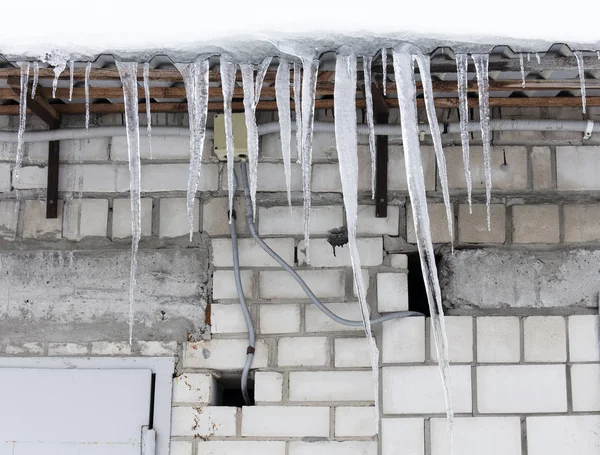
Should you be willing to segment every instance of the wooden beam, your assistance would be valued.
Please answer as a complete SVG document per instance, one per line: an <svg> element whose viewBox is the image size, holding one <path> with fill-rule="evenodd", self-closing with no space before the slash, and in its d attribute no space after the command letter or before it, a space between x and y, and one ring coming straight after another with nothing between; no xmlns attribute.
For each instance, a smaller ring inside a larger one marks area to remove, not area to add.
<svg viewBox="0 0 600 455"><path fill-rule="evenodd" d="M60 115L44 98L40 93L36 92L34 99L27 99L27 108L39 117L52 129L58 128L60 124ZM10 88L19 100L21 90L20 87L20 79L10 77L6 80ZM29 98L29 93L27 95Z"/></svg>

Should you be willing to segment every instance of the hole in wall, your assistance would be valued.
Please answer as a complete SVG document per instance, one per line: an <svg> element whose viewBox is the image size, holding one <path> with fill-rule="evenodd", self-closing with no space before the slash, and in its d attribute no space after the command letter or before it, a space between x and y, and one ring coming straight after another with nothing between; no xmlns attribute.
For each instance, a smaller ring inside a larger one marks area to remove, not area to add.
<svg viewBox="0 0 600 455"><path fill-rule="evenodd" d="M230 406L239 407L246 406L243 397L241 387L241 375L227 375L217 379L217 387L218 391L217 402L217 406ZM254 379L248 378L248 391L251 402L250 405L254 405Z"/></svg>
<svg viewBox="0 0 600 455"><path fill-rule="evenodd" d="M416 252L407 254L408 272L408 296L409 310L422 313L429 318L430 313L426 290L422 272L420 258L418 252ZM440 262L442 256L436 253L435 257L436 265L439 269Z"/></svg>

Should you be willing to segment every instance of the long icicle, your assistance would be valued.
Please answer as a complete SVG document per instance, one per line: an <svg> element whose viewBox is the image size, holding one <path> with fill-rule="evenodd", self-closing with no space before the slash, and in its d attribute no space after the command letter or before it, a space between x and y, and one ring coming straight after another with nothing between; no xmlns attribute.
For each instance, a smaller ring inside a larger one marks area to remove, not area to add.
<svg viewBox="0 0 600 455"><path fill-rule="evenodd" d="M582 106L582 110L585 115L586 111L586 94L585 75L584 62L583 55L581 51L577 51L574 53L576 58L578 67L580 83L581 92Z"/></svg>
<svg viewBox="0 0 600 455"><path fill-rule="evenodd" d="M14 177L14 181L18 183L23 156L23 149L24 145L23 138L26 124L27 102L27 95L30 66L30 62L20 62L20 84L19 117L19 124L17 140L17 147L15 160Z"/></svg>
<svg viewBox="0 0 600 455"><path fill-rule="evenodd" d="M72 101L73 90L74 86L74 62L72 59L69 63L69 101Z"/></svg>
<svg viewBox="0 0 600 455"><path fill-rule="evenodd" d="M394 49L393 54L394 67L401 118L401 124L406 174L418 248L431 316L431 321L439 366L443 385L450 442L450 450L452 454L452 433L454 416L450 370L448 358L448 345L445 327L441 294L431 236L429 215L427 205L422 159L420 151L416 104L416 91L412 56L405 49Z"/></svg>
<svg viewBox="0 0 600 455"><path fill-rule="evenodd" d="M55 98L56 96L56 92L58 84L58 81L61 73L65 70L67 61L65 59L64 61L60 61L55 65L53 69L54 73L54 76L52 88L52 97Z"/></svg>
<svg viewBox="0 0 600 455"><path fill-rule="evenodd" d="M363 64L364 84L364 88L367 116L367 122L369 130L369 146L371 162L371 187L372 199L375 199L375 188L376 166L376 151L375 138L374 123L373 104L371 82L372 57L368 56L363 56L362 58Z"/></svg>
<svg viewBox="0 0 600 455"><path fill-rule="evenodd" d="M33 69L34 71L33 76L33 80L31 94L31 99L34 99L35 97L36 92L39 80L39 62L35 61L33 65Z"/></svg>
<svg viewBox="0 0 600 455"><path fill-rule="evenodd" d="M491 141L489 124L490 120L489 107L489 85L488 74L489 54L473 54L472 57L475 64L478 84L479 105L480 117L480 124L482 136L486 193L487 223L488 230L491 230L491 195L492 183L491 160Z"/></svg>
<svg viewBox="0 0 600 455"><path fill-rule="evenodd" d="M139 242L141 237L141 168L140 159L139 134L137 67L137 62L116 62L123 88L125 111L126 129L128 148L130 183L130 193L132 217L132 249L130 273L129 306L129 343L132 345L134 320L134 306L136 283L137 255Z"/></svg>
<svg viewBox="0 0 600 455"><path fill-rule="evenodd" d="M450 199L448 185L448 179L446 165L446 161L443 149L440 129L435 109L430 67L430 57L423 54L416 54L414 57L418 64L421 79L428 120L432 136L436 158L439 178L442 189L444 203L446 211L448 232L451 244L452 252L454 245L453 222L453 212Z"/></svg>
<svg viewBox="0 0 600 455"><path fill-rule="evenodd" d="M335 76L334 95L336 148L338 152L338 159L348 231L349 250L365 332L370 352L373 381L376 424L378 433L379 427L379 351L371 332L370 313L367 301L356 237L357 231L358 165L357 142L356 94L357 80L357 60L355 55L348 51L337 56Z"/></svg>
<svg viewBox="0 0 600 455"><path fill-rule="evenodd" d="M382 68L382 75L383 93L383 97L387 96L387 50L388 49L384 48L381 50Z"/></svg>
<svg viewBox="0 0 600 455"><path fill-rule="evenodd" d="M526 84L526 82L525 77L526 79L525 72L523 55L524 54L520 53L519 56L520 69L522 81L522 88L525 88Z"/></svg>
<svg viewBox="0 0 600 455"><path fill-rule="evenodd" d="M86 66L84 80L85 104L85 124L86 132L89 131L90 111L89 87L89 83L91 68L91 62L88 62Z"/></svg>
<svg viewBox="0 0 600 455"><path fill-rule="evenodd" d="M188 108L190 131L190 161L186 200L189 234L190 241L192 240L194 231L194 211L196 195L200 180L202 165L202 157L206 133L206 127L208 112L209 66L209 59L202 59L189 64L176 64L177 68L183 77L188 103Z"/></svg>
<svg viewBox="0 0 600 455"><path fill-rule="evenodd" d="M294 74L293 77L293 95L294 99L296 132L295 131L296 141L296 150L297 162L301 164L302 156L302 122L301 99L301 64L297 62L294 62L293 69Z"/></svg>
<svg viewBox="0 0 600 455"><path fill-rule="evenodd" d="M288 204L291 212L292 207L291 196L291 118L290 95L290 65L285 59L280 59L275 81L276 99L277 104L280 129L280 137L286 185Z"/></svg>
<svg viewBox="0 0 600 455"><path fill-rule="evenodd" d="M310 265L310 227L311 193L312 157L313 125L314 123L314 112L316 92L316 85L318 72L319 60L312 57L302 57L303 69L302 92L302 168L303 194L303 200L304 238L306 263Z"/></svg>
<svg viewBox="0 0 600 455"><path fill-rule="evenodd" d="M150 67L147 61L143 66L143 82L145 97L146 118L147 122L147 131L149 150L149 154L151 160L153 158L152 154L151 131L151 111L149 77L149 71Z"/></svg>
<svg viewBox="0 0 600 455"><path fill-rule="evenodd" d="M469 212L472 213L472 178L470 170L470 148L469 144L470 134L468 130L469 114L467 94L468 74L468 54L456 54L458 92L459 104L459 114L462 152L465 180L467 189L467 199L469 207Z"/></svg>
<svg viewBox="0 0 600 455"><path fill-rule="evenodd" d="M228 196L229 218L229 223L232 222L234 190L234 164L235 156L232 116L232 99L234 90L236 73L236 65L227 58L222 55L220 59L220 73L223 99L224 121L225 136L226 142L227 166Z"/></svg>

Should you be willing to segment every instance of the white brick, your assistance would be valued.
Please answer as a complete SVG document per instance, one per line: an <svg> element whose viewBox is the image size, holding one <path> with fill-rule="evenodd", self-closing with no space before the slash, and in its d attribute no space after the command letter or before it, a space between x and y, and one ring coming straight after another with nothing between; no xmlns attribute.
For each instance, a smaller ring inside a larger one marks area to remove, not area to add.
<svg viewBox="0 0 600 455"><path fill-rule="evenodd" d="M358 338L339 338L334 340L335 367L339 368L354 367L367 367L371 366L371 359L369 347L369 344L366 338L362 337Z"/></svg>
<svg viewBox="0 0 600 455"><path fill-rule="evenodd" d="M132 218L131 203L129 198L126 199L121 198L113 200L112 233L112 239L121 239L131 237L132 233ZM141 198L141 223L142 237L147 237L151 235L152 221L152 204L153 202L151 198Z"/></svg>
<svg viewBox="0 0 600 455"><path fill-rule="evenodd" d="M276 372L270 372L256 371L254 379L254 397L256 402L281 402L283 395L283 374Z"/></svg>
<svg viewBox="0 0 600 455"><path fill-rule="evenodd" d="M176 341L165 342L153 341L139 341L137 342L140 354L144 356L170 356L176 354L178 345Z"/></svg>
<svg viewBox="0 0 600 455"><path fill-rule="evenodd" d="M47 187L47 167L43 166L25 166L20 169L18 181L13 173L13 180L12 184L15 189L41 189ZM10 192L10 181L7 185L2 177L3 184L2 182L3 187L2 191ZM9 169L6 164L4 169Z"/></svg>
<svg viewBox="0 0 600 455"><path fill-rule="evenodd" d="M202 230L211 236L223 236L230 237L230 228L228 212L229 212L228 197L223 198L211 198L203 202L202 217ZM235 223L237 235L249 233L247 226L245 215L245 201L239 197L234 199L233 208L236 215Z"/></svg>
<svg viewBox="0 0 600 455"><path fill-rule="evenodd" d="M128 342L92 342L91 351L92 355L131 355L131 347Z"/></svg>
<svg viewBox="0 0 600 455"><path fill-rule="evenodd" d="M446 409L443 390L438 366L427 366L383 367L383 413L388 414L423 414L444 413ZM450 371L452 382L453 406L456 413L472 412L471 387L471 366L451 366Z"/></svg>
<svg viewBox="0 0 600 455"><path fill-rule="evenodd" d="M406 317L408 318L395 319L387 321L383 323L383 343L382 359L383 363L425 362L425 317Z"/></svg>
<svg viewBox="0 0 600 455"><path fill-rule="evenodd" d="M241 432L242 436L288 437L329 437L329 408L325 407L279 406L254 406L242 408L242 427Z"/></svg>
<svg viewBox="0 0 600 455"><path fill-rule="evenodd" d="M553 416L527 417L526 421L527 427L527 437L528 455L562 455L566 454L589 455L597 455L600 451L600 437L598 431L600 427L600 416L589 415L585 416Z"/></svg>
<svg viewBox="0 0 600 455"><path fill-rule="evenodd" d="M532 316L524 319L524 358L525 362L564 362L567 360L566 347L566 322L563 317L555 316Z"/></svg>
<svg viewBox="0 0 600 455"><path fill-rule="evenodd" d="M311 188L312 192L341 192L341 181L339 175L339 168L338 164L314 164L312 169L311 180Z"/></svg>
<svg viewBox="0 0 600 455"><path fill-rule="evenodd" d="M519 362L520 358L520 334L519 319L516 317L479 317L477 320L477 362L484 363Z"/></svg>
<svg viewBox="0 0 600 455"><path fill-rule="evenodd" d="M375 421L375 408L370 406L368 407L335 407L335 437L349 437L374 436L377 432Z"/></svg>
<svg viewBox="0 0 600 455"><path fill-rule="evenodd" d="M600 240L600 229L597 228L600 221L600 204L565 204L563 207L564 231L564 241L568 243L573 243L594 242Z"/></svg>
<svg viewBox="0 0 600 455"><path fill-rule="evenodd" d="M400 206L387 205L387 218L377 218L375 215L375 205L358 205L357 233L359 235L386 235L399 236L399 218Z"/></svg>
<svg viewBox="0 0 600 455"><path fill-rule="evenodd" d="M532 149L531 158L533 174L533 188L536 190L544 190L552 188L552 176L551 153L549 147L533 147Z"/></svg>
<svg viewBox="0 0 600 455"><path fill-rule="evenodd" d="M237 408L232 407L197 406L199 407L176 407L172 408L172 417L171 436L191 436L199 438L203 437L224 436L235 436L236 432L236 414Z"/></svg>
<svg viewBox="0 0 600 455"><path fill-rule="evenodd" d="M291 372L289 375L289 385L290 401L316 402L325 401L373 401L373 379L371 371L320 371L316 372Z"/></svg>
<svg viewBox="0 0 600 455"><path fill-rule="evenodd" d="M473 361L473 319L469 316L444 316L448 342L448 356L450 362L463 363L469 363ZM437 353L433 334L433 330L429 330L430 340L430 358L437 362ZM427 323L431 328L429 319Z"/></svg>
<svg viewBox="0 0 600 455"><path fill-rule="evenodd" d="M453 443L452 447L455 453L463 455L477 455L481 454L492 455L521 455L521 425L519 417L458 417L454 421ZM448 436L446 419L434 418L431 422L431 455L451 455L450 442Z"/></svg>
<svg viewBox="0 0 600 455"><path fill-rule="evenodd" d="M170 455L193 455L192 450L192 441L170 441Z"/></svg>
<svg viewBox="0 0 600 455"><path fill-rule="evenodd" d="M508 190L527 189L527 149L523 146L497 146L492 148L491 157L492 179L492 187L498 190ZM446 155L447 163L448 182L451 189L458 188L466 188L462 155L462 147L445 147L444 151ZM483 152L481 146L470 146L470 166L473 190L485 188L485 177L483 161Z"/></svg>
<svg viewBox="0 0 600 455"><path fill-rule="evenodd" d="M600 189L600 185L597 180L597 176L600 171L600 147L596 146L556 146L557 176L557 186L559 190L591 190Z"/></svg>
<svg viewBox="0 0 600 455"><path fill-rule="evenodd" d="M285 271L264 271L259 274L260 292L260 297L264 299L306 299L307 297L303 290L289 273ZM341 270L298 270L297 272L316 296L321 299L343 297L345 294L345 273Z"/></svg>
<svg viewBox="0 0 600 455"><path fill-rule="evenodd" d="M191 343L187 343L185 347L183 363L185 368L207 368L221 370L241 370L245 362L248 343L247 339L213 339ZM257 340L255 347L256 349L253 362L253 368L262 368L267 366L268 352L268 348L264 340Z"/></svg>
<svg viewBox="0 0 600 455"><path fill-rule="evenodd" d="M108 200L104 199L74 199L66 204L64 209L65 223L65 231L62 236L70 240L79 240L86 237L106 237L107 233L108 217Z"/></svg>
<svg viewBox="0 0 600 455"><path fill-rule="evenodd" d="M48 343L48 356L70 356L83 355L88 353L88 348L86 344L70 343Z"/></svg>
<svg viewBox="0 0 600 455"><path fill-rule="evenodd" d="M211 333L247 333L248 329L246 323L240 304L217 304L213 303L210 308L211 316Z"/></svg>
<svg viewBox="0 0 600 455"><path fill-rule="evenodd" d="M564 365L509 365L507 366L483 366L477 367L477 392L479 412L486 413L529 413L552 412L567 412L566 377Z"/></svg>
<svg viewBox="0 0 600 455"><path fill-rule="evenodd" d="M44 348L43 343L24 343L21 345L7 345L5 349L6 354L11 355L20 355L24 354L29 355L44 355Z"/></svg>
<svg viewBox="0 0 600 455"><path fill-rule="evenodd" d="M160 200L159 227L159 236L164 238L167 237L179 237L185 235L189 235L189 228L187 214L187 203L185 198L164 198ZM193 231L198 233L199 219L199 204L198 199L195 199L193 212L194 218L194 226Z"/></svg>
<svg viewBox="0 0 600 455"><path fill-rule="evenodd" d="M251 238L240 238L238 242L239 261L241 267L271 267L278 266L278 263L270 256ZM213 265L216 267L233 267L231 238L225 239L212 239L213 257ZM291 238L277 238L275 239L265 239L265 241L271 248L289 264L293 264L294 260L294 240Z"/></svg>
<svg viewBox="0 0 600 455"><path fill-rule="evenodd" d="M326 239L310 239L310 265L314 267L351 267L351 262L349 252L349 246L339 247L335 249L336 256L333 255L333 249ZM361 266L365 267L382 265L383 259L383 242L381 237L375 238L361 238L357 239L357 246L360 258ZM305 245L303 240L298 244L298 260L300 264L306 264Z"/></svg>
<svg viewBox="0 0 600 455"><path fill-rule="evenodd" d="M488 230L487 223L487 209L485 204L472 204L472 214L470 213L468 204L461 204L459 207L459 242L464 243L504 243L506 226L505 217L505 206L502 204L491 204L490 209L491 216L490 219L491 230Z"/></svg>
<svg viewBox="0 0 600 455"><path fill-rule="evenodd" d="M141 166L141 187L143 192L187 191L189 168L189 164L150 164ZM218 167L214 164L203 164L198 186L198 191L209 191L218 189ZM129 185L129 178L127 174L126 184Z"/></svg>
<svg viewBox="0 0 600 455"><path fill-rule="evenodd" d="M334 441L305 442L295 441L290 443L289 451L289 455L313 455L317 454L338 455L377 455L377 443L374 441L344 441L342 442Z"/></svg>
<svg viewBox="0 0 600 455"><path fill-rule="evenodd" d="M326 315L312 303L305 308L305 323L307 332L330 332L353 331L364 331L363 326L352 327L344 325L334 321ZM350 303L329 303L325 304L332 312L342 318L357 321L362 321L360 306L358 302L352 302Z"/></svg>
<svg viewBox="0 0 600 455"><path fill-rule="evenodd" d="M217 388L216 378L213 375L205 373L184 373L173 378L173 394L172 401L176 403L195 403L216 404Z"/></svg>
<svg viewBox="0 0 600 455"><path fill-rule="evenodd" d="M188 136L159 136L153 134L151 138L152 159L157 160L185 160L189 161L190 149L190 142ZM126 137L112 137L111 144L111 159L115 161L121 161L128 162L128 150ZM148 141L144 134L140 134L140 157L143 159L150 159L150 149ZM204 143L203 158L205 159L209 157L212 150L212 141L207 138Z"/></svg>
<svg viewBox="0 0 600 455"><path fill-rule="evenodd" d="M11 181L10 164L4 163L0 163L0 192L9 192L11 189Z"/></svg>
<svg viewBox="0 0 600 455"><path fill-rule="evenodd" d="M214 300L219 300L238 299L237 291L234 283L234 272L231 270L215 270L213 273L213 285L212 294ZM245 297L250 298L252 297L254 290L254 283L253 272L250 270L240 270L240 276Z"/></svg>
<svg viewBox="0 0 600 455"><path fill-rule="evenodd" d="M595 364L577 364L571 366L571 387L573 398L573 411L580 412L600 411L600 363Z"/></svg>
<svg viewBox="0 0 600 455"><path fill-rule="evenodd" d="M370 284L370 279L369 270L367 269L362 269L361 272L362 277L363 281L365 296L369 293L368 292ZM354 274L352 275L353 283L353 295L354 297L358 297L358 292L357 283Z"/></svg>
<svg viewBox="0 0 600 455"><path fill-rule="evenodd" d="M300 306L295 304L264 304L260 306L260 334L289 333L300 332Z"/></svg>
<svg viewBox="0 0 600 455"><path fill-rule="evenodd" d="M558 205L545 204L535 205L528 204L526 205L517 205L513 206L513 243L558 243L560 240L559 215L559 209Z"/></svg>
<svg viewBox="0 0 600 455"><path fill-rule="evenodd" d="M424 427L424 420L421 418L385 418L381 420L381 435L382 455L396 455L400 454L421 455L425 455L424 440L425 442Z"/></svg>
<svg viewBox="0 0 600 455"><path fill-rule="evenodd" d="M267 208L260 207L258 210L259 216L259 221L258 226L260 235L304 235L303 207L299 206L292 206L291 216L289 206L278 206ZM340 227L343 223L343 210L342 206L311 206L310 221L310 235L325 235L330 229Z"/></svg>
<svg viewBox="0 0 600 455"><path fill-rule="evenodd" d="M197 455L285 455L285 441L250 441L246 440L240 441L206 441L198 440L198 450Z"/></svg>
<svg viewBox="0 0 600 455"><path fill-rule="evenodd" d="M382 313L408 310L408 283L407 274L403 273L377 273L377 304L378 312Z"/></svg>
<svg viewBox="0 0 600 455"><path fill-rule="evenodd" d="M26 200L24 204L23 221L24 219L23 232L23 239L30 239L57 240L61 238L62 223L63 201L58 200L58 218L54 219L46 219L46 200Z"/></svg>
<svg viewBox="0 0 600 455"><path fill-rule="evenodd" d="M286 183L283 164L260 162L258 165L258 174L257 191L262 192L286 192ZM302 191L302 177L300 165L293 162L291 166L292 172L291 187L292 191ZM222 182L222 189L228 189L228 183L227 172L224 172ZM240 168L236 167L238 177L240 181L237 187L241 189L241 174Z"/></svg>
<svg viewBox="0 0 600 455"><path fill-rule="evenodd" d="M313 149L313 160L318 159L337 159L335 137L334 133L315 132L313 136L312 151ZM281 143L281 139L279 133L275 133L261 136L261 155L280 159L282 158ZM294 132L292 132L291 141L291 158L297 158L296 143L296 137Z"/></svg>
<svg viewBox="0 0 600 455"><path fill-rule="evenodd" d="M127 165L102 164L62 164L59 169L59 191L76 192L98 192L102 193L109 192L122 192L129 191L129 173ZM44 176L48 172L44 170Z"/></svg>
<svg viewBox="0 0 600 455"><path fill-rule="evenodd" d="M408 259L407 255L403 254L391 254L389 255L390 259L390 266L395 268L402 269L407 269L408 267Z"/></svg>
<svg viewBox="0 0 600 455"><path fill-rule="evenodd" d="M61 161L65 160L72 161L107 161L109 158L109 138L88 138L81 140L60 140L60 147ZM46 145L38 151L29 150L28 154L30 159L36 160L47 161L48 157L48 146ZM127 153L126 147L124 152ZM122 139L126 141L125 137Z"/></svg>
<svg viewBox="0 0 600 455"><path fill-rule="evenodd" d="M293 337L291 338L281 338L278 342L278 366L325 366L328 362L328 356L329 348L326 337Z"/></svg>
<svg viewBox="0 0 600 455"><path fill-rule="evenodd" d="M388 190L392 191L399 190L408 190L404 160L403 147L391 145L389 149L388 176ZM425 190L430 191L435 190L436 174L436 162L433 147L421 146L420 149L423 162L423 169L425 181ZM367 175L368 184L367 188L370 188L370 168Z"/></svg>
<svg viewBox="0 0 600 455"><path fill-rule="evenodd" d="M20 203L17 201L11 201L7 200L5 201L0 201L0 239L11 240L15 239L16 235Z"/></svg>
<svg viewBox="0 0 600 455"><path fill-rule="evenodd" d="M449 243L453 240L450 236L448 229L448 225L446 213L446 208L444 203L430 203L428 206L428 211L430 219L430 231L433 244L434 243ZM406 209L407 242L415 244L417 243L414 225L414 220L412 210L412 206L408 205ZM455 237L456 230L456 226L453 226ZM454 209L452 206L452 212L454 215ZM451 222L455 223L453 218Z"/></svg>
<svg viewBox="0 0 600 455"><path fill-rule="evenodd" d="M569 354L571 362L588 361L598 361L600 358L600 351L599 320L597 315L577 315L568 317L569 335Z"/></svg>

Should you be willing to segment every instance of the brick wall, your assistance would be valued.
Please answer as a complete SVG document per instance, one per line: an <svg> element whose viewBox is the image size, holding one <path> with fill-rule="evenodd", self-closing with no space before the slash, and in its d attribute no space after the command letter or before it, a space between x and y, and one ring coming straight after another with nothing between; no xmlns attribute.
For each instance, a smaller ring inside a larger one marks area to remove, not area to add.
<svg viewBox="0 0 600 455"><path fill-rule="evenodd" d="M152 137L152 161L142 133L143 237L141 248L150 257L143 263L135 342L129 347L126 335L128 264L126 258L131 235L126 144L123 137L62 142L59 220L45 220L46 144L29 145L19 183L12 180L13 145L0 145L0 264L7 290L15 280L12 270L21 267L20 281L30 283L27 292L1 291L0 304L7 317L1 324L0 354L6 356L106 356L175 355L179 359L173 385L172 453L176 455L208 454L327 455L448 454L444 402L428 320L423 317L390 321L373 329L381 352L380 396L374 398L368 348L362 329L341 326L326 317L308 301L291 277L253 243L241 215L237 222L244 289L257 330L254 382L256 406L238 408L218 405L222 378L235 380L245 360L247 331L234 287L227 209L227 180L224 165L216 161L209 142L204 153L203 180L196 204L197 234L189 245L185 204L189 152L187 139ZM596 454L600 448L600 354L598 350L597 251L599 244L600 136L583 143L581 133L502 132L494 134L492 230L487 232L481 149L474 134L471 155L474 183L473 214L468 209L458 134L445 137L455 228L455 255L442 246L450 241L432 148L425 142L423 152L433 237L441 254L455 411L455 454ZM259 171L257 229L271 247L296 268L317 296L342 318L360 319L347 248L337 248L335 257L326 239L327 230L345 224L333 135L316 134L314 152L310 266L306 265L303 239L300 167L292 163L293 209L289 216L278 135L263 136ZM409 309L407 254L416 252L401 146L391 137L388 219L376 219L370 195L369 152L361 137L360 158L358 242L372 315ZM567 109L554 112L494 110L495 118L581 117L580 111ZM155 124L184 125L185 117L155 116ZM110 280L94 278L118 256ZM381 434L375 435L374 400L380 403ZM95 118L96 124L122 124L120 115ZM210 302L210 332L204 324L204 307ZM56 294L46 291L39 272L44 273ZM64 257L47 266L45 255ZM243 201L238 197L235 210L243 214ZM76 282L71 277L74 263L78 271ZM124 329L110 331L118 322ZM28 302L35 288L41 291Z"/></svg>

